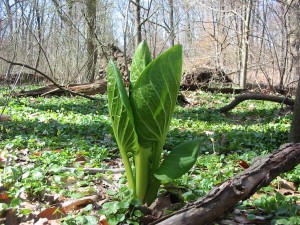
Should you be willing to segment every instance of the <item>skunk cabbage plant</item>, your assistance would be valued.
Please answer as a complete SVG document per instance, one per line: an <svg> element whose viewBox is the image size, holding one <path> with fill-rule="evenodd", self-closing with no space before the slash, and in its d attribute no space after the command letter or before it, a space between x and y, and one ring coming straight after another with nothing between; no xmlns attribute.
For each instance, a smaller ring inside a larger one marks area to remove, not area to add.
<svg viewBox="0 0 300 225"><path fill-rule="evenodd" d="M134 190L135 197L145 203L150 204L155 200L161 181L167 181L178 178L188 171L193 166L196 161L199 150L200 144L198 140L189 141L174 148L168 156L161 162L161 155L168 131L171 119L176 103L181 79L182 67L182 48L179 44L166 51L153 60L146 42L142 42L137 48L132 61L129 88L126 89L119 71L115 64L110 60L107 71L108 81L108 100L109 112L112 123L113 130L120 152L124 165L129 187Z"/></svg>

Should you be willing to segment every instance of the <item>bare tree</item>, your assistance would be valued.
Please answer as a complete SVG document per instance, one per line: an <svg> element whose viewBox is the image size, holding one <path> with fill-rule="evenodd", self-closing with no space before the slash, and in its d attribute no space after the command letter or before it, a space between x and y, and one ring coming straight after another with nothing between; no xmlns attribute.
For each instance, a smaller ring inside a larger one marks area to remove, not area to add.
<svg viewBox="0 0 300 225"><path fill-rule="evenodd" d="M175 34L174 17L174 5L173 0L168 0L169 4L170 11L169 14L169 19L170 23L169 27L170 37L170 45L173 46L175 45Z"/></svg>
<svg viewBox="0 0 300 225"><path fill-rule="evenodd" d="M86 74L83 80L83 82L93 82L95 79L96 64L97 58L97 50L95 41L96 25L96 20L97 4L97 0L85 0L86 8L87 31L87 61L88 59L87 63Z"/></svg>
<svg viewBox="0 0 300 225"><path fill-rule="evenodd" d="M245 89L246 89L247 71L248 61L248 57L249 51L248 53L249 43L249 39L250 33L249 28L250 30L251 13L253 4L253 0L248 0L248 1L245 12L243 27L242 42L242 46L241 48L242 54L240 78L240 88Z"/></svg>
<svg viewBox="0 0 300 225"><path fill-rule="evenodd" d="M136 48L141 41L142 41L141 20L141 11L140 0L135 0L134 3L134 8L135 24L135 28L136 32L135 39L135 46Z"/></svg>
<svg viewBox="0 0 300 225"><path fill-rule="evenodd" d="M298 86L297 90L295 103L294 108L293 117L291 125L290 134L290 141L292 142L299 143L300 141L300 78L300 55L299 51L300 45L300 6L299 1L295 1L291 0L292 1L287 1L289 5L290 3L291 9L289 13L290 17L290 25L291 33L290 37L292 58L292 62L293 68L292 72L295 78L298 78Z"/></svg>

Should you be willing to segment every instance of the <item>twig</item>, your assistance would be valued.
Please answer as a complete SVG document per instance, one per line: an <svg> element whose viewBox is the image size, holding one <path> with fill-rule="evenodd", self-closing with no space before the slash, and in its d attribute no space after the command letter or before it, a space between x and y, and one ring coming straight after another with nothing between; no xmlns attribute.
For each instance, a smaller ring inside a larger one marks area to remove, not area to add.
<svg viewBox="0 0 300 225"><path fill-rule="evenodd" d="M117 174L120 173L125 172L125 169L124 168L112 169L95 168L83 168L67 167L63 167L62 170L68 171L81 170L89 173L92 174L100 173L109 172L113 174Z"/></svg>

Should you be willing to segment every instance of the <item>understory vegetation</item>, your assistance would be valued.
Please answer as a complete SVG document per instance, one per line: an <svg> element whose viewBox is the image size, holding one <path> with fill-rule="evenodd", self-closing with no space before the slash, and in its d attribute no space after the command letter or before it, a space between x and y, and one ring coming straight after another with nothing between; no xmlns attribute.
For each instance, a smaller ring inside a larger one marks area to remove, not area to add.
<svg viewBox="0 0 300 225"><path fill-rule="evenodd" d="M104 199L98 207L88 204L84 209L67 213L59 220L63 224L99 224L98 219L99 215L105 215L110 225L120 222L136 224L143 215L139 208L140 202L131 198L133 193L126 185L124 172L117 174L110 171L116 169L123 168L111 125L108 110L107 95L97 95L98 102L79 97L25 98L10 98L3 114L12 116L12 121L0 122L0 215L4 216L10 209L15 209L16 215L25 221L44 208L51 207L56 203L98 194L102 195ZM202 141L198 160L189 173L171 183L163 183L160 193L166 190L176 190L183 202L191 201L205 194L216 185L242 171L241 162L252 163L255 158L269 153L288 141L288 136L291 120L291 113L286 112L285 107L277 103L253 101L244 102L227 114L220 114L217 109L231 102L235 95L213 94L200 91L196 92L183 92L190 104L184 106L176 105L163 153L165 155L176 146L189 140L198 139ZM297 185L300 183L300 166L283 175L250 199L237 206L237 210L249 221L264 220L277 224L300 224L299 215L299 195L287 196L287 191L279 185L281 179ZM83 168L103 168L104 172L93 173ZM59 200L50 201L49 196L60 195ZM288 192L295 194L299 189ZM0 106L1 112L5 106Z"/></svg>

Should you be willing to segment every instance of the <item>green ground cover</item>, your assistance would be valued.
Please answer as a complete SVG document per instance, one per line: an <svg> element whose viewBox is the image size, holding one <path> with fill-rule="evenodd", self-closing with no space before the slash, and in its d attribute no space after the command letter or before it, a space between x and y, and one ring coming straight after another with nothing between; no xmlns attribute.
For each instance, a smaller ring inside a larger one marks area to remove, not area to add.
<svg viewBox="0 0 300 225"><path fill-rule="evenodd" d="M93 174L85 173L82 168L99 168L110 169L112 165L120 168L120 163L116 165L111 162L118 162L119 155L108 115L107 95L98 95L99 101L92 101L79 97L26 98L10 99L3 113L11 116L13 120L0 123L0 183L1 191L5 190L14 201L7 203L0 203L0 211L12 207L17 208L24 218L33 212L20 207L22 201L42 201L45 194L59 194L74 199L89 195L98 191L97 186L101 186L104 179L114 185L108 186L108 198L112 204L120 201L132 203L130 192L124 185L124 175L117 181L110 181L114 176L108 172ZM233 95L215 94L200 92L185 92L184 94L193 105L176 107L163 153L167 154L169 150L181 143L197 138L202 140L202 147L196 164L190 173L173 182L172 186L180 187L183 199L187 202L205 194L215 185L233 176L243 170L238 164L238 160L244 160L250 164L255 157L267 154L288 141L288 135L291 119L291 114L282 114L280 105L275 103L254 101L248 101L243 103L226 115L219 113L217 109L229 103L234 97ZM280 194L274 195L277 187L271 186L255 201L247 201L238 207L245 208L249 206L262 209L274 224L289 224L292 220L298 223L299 207L295 204L297 197L286 197ZM101 214L106 212L112 224L127 219L121 216L128 211L129 204L115 206L115 211L108 212L104 209L112 209L106 205L101 210ZM298 185L300 180L300 166L281 177ZM84 213L77 218L88 221L93 220L88 216L91 209L87 208ZM137 210L127 216L134 220L141 217L140 211ZM262 212L254 209L249 215L249 219L255 219ZM65 224L76 224L74 217L68 217L63 220ZM65 171L64 167L71 167L77 169ZM115 195L119 187L123 194ZM73 183L66 188L66 184L71 179ZM287 201L291 207L283 207ZM1 112L5 106L0 105Z"/></svg>

